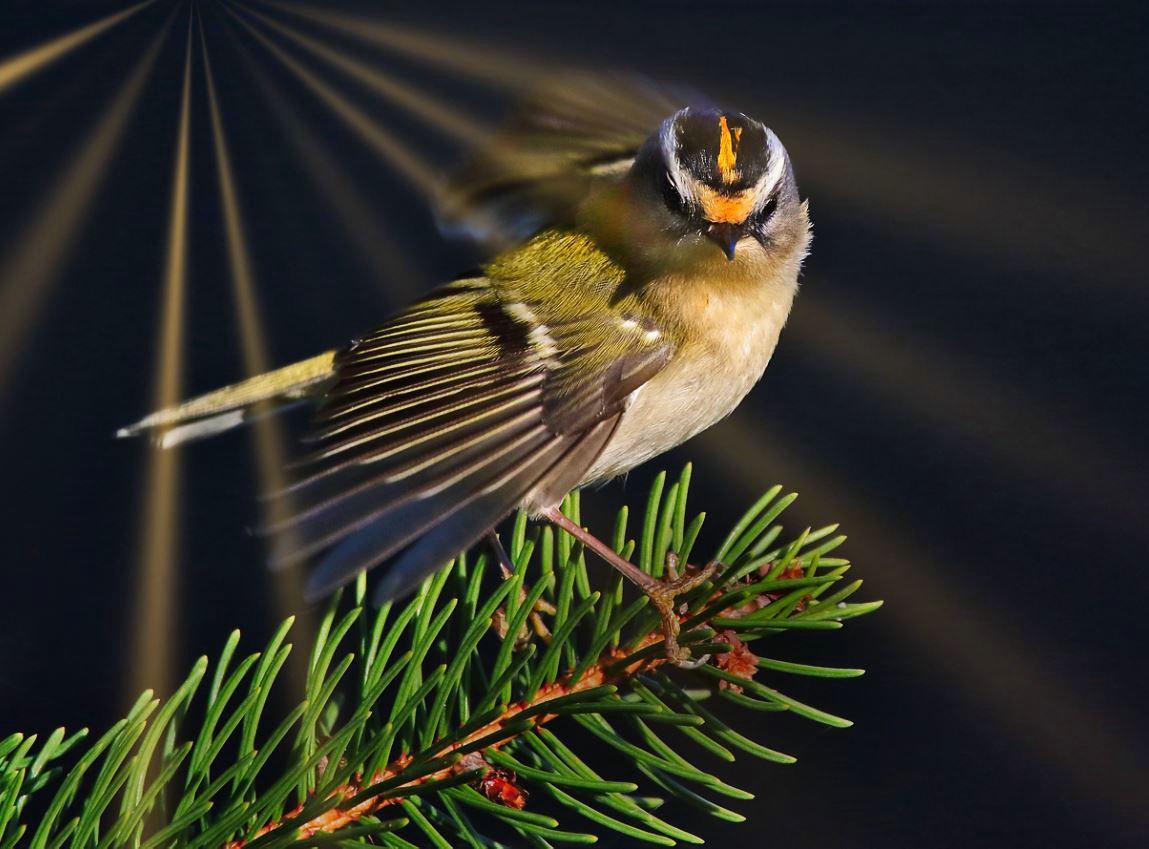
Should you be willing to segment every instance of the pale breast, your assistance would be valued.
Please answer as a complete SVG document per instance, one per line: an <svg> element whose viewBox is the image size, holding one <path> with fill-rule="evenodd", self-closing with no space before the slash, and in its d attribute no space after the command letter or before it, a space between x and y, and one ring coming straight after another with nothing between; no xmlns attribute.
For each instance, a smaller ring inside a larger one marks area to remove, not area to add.
<svg viewBox="0 0 1149 849"><path fill-rule="evenodd" d="M666 368L633 394L617 430L606 449L584 477L583 484L614 477L678 445L731 413L762 375L772 355L797 290L798 264L768 265L759 244L746 240L738 247L743 256L728 264L725 259L709 269L710 274L694 276L689 280L667 280L663 284L689 327L690 343L677 353Z"/></svg>

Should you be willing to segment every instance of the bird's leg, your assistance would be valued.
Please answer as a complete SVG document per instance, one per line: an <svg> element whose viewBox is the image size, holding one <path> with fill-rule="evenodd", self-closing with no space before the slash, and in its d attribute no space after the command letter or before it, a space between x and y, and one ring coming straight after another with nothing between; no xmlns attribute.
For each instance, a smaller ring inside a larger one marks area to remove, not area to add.
<svg viewBox="0 0 1149 849"><path fill-rule="evenodd" d="M554 607L540 597L528 617L536 636L549 643L552 635L540 615L540 611L552 615L556 612ZM491 531L488 538L495 552L503 579L507 580L513 576L514 565L496 533ZM501 607L495 612L494 621L495 629L501 639L506 639L508 627L505 610ZM527 590L524 586L519 593L520 604L526 598ZM525 627L523 631L515 639L520 642L526 639Z"/></svg>
<svg viewBox="0 0 1149 849"><path fill-rule="evenodd" d="M667 657L677 663L687 662L691 657L689 649L680 646L677 639L680 629L680 619L674 608L675 599L705 582L716 573L719 563L712 562L693 574L679 575L677 557L669 554L667 564L669 575L667 580L660 580L643 571L622 557L606 544L571 520L556 507L552 507L542 512L542 516L577 539L636 585L648 596L658 612L662 621Z"/></svg>

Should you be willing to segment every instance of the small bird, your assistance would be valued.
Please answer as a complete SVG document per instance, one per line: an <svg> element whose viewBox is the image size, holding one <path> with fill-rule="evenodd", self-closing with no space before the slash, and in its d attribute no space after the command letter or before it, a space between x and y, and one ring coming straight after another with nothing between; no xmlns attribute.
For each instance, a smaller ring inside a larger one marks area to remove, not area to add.
<svg viewBox="0 0 1149 849"><path fill-rule="evenodd" d="M800 200L789 155L773 131L746 115L705 105L667 107L667 97L642 85L602 79L549 91L458 173L439 201L444 227L468 232L497 251L481 272L444 285L352 344L152 414L119 434L154 432L164 447L230 429L270 403L313 400L318 406L297 480L287 488L295 512L275 530L287 531L291 546L272 555L282 565L319 558L307 586L316 598L391 559L374 595L380 601L404 596L518 507L577 536L647 593L663 617L668 655L682 661L690 655L678 645L674 598L708 578L714 567L660 582L638 569L563 515L557 506L569 490L612 478L680 444L732 412L763 374L790 311L810 237L807 205Z"/></svg>

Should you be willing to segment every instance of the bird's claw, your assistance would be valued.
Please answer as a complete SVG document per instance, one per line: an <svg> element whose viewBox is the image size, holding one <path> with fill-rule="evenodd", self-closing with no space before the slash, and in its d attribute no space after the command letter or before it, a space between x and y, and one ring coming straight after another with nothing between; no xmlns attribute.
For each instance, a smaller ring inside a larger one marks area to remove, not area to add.
<svg viewBox="0 0 1149 849"><path fill-rule="evenodd" d="M688 668L696 667L701 662L692 660L690 649L679 644L678 640L681 624L674 602L680 596L689 592L709 580L718 570L720 565L716 560L696 571L679 572L677 554L668 553L666 562L667 578L662 580L651 578L649 584L642 588L658 611L662 621L666 656L674 664Z"/></svg>
<svg viewBox="0 0 1149 849"><path fill-rule="evenodd" d="M552 638L552 634L540 614L555 615L557 611L554 606L540 597L535 602L528 618L533 633L545 643L549 644ZM513 564L497 536L492 532L489 537L496 554L503 580L512 579L514 571ZM501 640L507 639L509 628L505 608L501 606L493 613L493 627ZM515 637L515 648L518 649L530 642L530 633L525 621ZM524 586L519 589L519 603L523 602L528 595L529 587Z"/></svg>

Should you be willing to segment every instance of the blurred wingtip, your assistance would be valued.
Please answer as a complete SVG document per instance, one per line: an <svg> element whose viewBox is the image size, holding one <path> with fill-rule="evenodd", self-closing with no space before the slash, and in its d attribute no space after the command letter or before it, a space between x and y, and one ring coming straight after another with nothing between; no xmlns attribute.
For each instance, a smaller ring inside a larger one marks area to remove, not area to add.
<svg viewBox="0 0 1149 849"><path fill-rule="evenodd" d="M386 603L396 601L409 594L426 577L426 573L421 573L413 583L410 574L404 574L393 569L387 573L377 584L371 595L372 604L376 607L380 607Z"/></svg>
<svg viewBox="0 0 1149 849"><path fill-rule="evenodd" d="M114 436L118 439L131 438L139 436L148 431L153 429L161 423L160 417L155 412L130 424L121 427L116 430Z"/></svg>
<svg viewBox="0 0 1149 849"><path fill-rule="evenodd" d="M136 437L150 432L154 434L154 444L163 449L171 448L181 444L214 436L232 429L244 423L246 411L242 409L238 409L165 428L171 422L172 416L166 411L156 414L152 414L132 424L119 428L114 435L117 439Z"/></svg>

